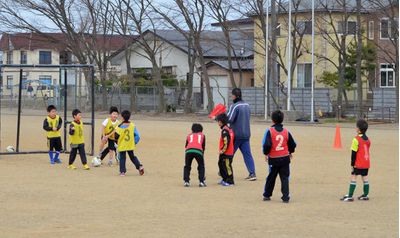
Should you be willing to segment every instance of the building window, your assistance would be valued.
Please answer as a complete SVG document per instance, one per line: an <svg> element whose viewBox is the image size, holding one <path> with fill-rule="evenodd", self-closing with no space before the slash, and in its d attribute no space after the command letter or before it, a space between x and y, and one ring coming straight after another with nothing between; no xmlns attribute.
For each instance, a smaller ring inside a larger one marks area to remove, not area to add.
<svg viewBox="0 0 400 238"><path fill-rule="evenodd" d="M368 38L370 39L374 39L374 21L369 21L368 30Z"/></svg>
<svg viewBox="0 0 400 238"><path fill-rule="evenodd" d="M338 24L338 34L344 34L346 32L346 34L351 35L355 35L357 30L357 25L355 21L347 21L347 32L345 30L346 25L344 21L339 21Z"/></svg>
<svg viewBox="0 0 400 238"><path fill-rule="evenodd" d="M381 64L380 67L380 75L381 87L393 87L395 86L394 75L395 77L394 67L393 69L394 65L393 64L389 64L385 63L387 64Z"/></svg>
<svg viewBox="0 0 400 238"><path fill-rule="evenodd" d="M51 85L52 81L52 77L47 75L40 75L39 77L39 81L40 85Z"/></svg>
<svg viewBox="0 0 400 238"><path fill-rule="evenodd" d="M13 76L9 75L7 77L7 89L12 89L13 85Z"/></svg>
<svg viewBox="0 0 400 238"><path fill-rule="evenodd" d="M310 63L304 63L300 64L297 64L297 88L310 88L311 86L311 74L312 64Z"/></svg>
<svg viewBox="0 0 400 238"><path fill-rule="evenodd" d="M21 51L20 54L20 64L27 64L27 52L25 51Z"/></svg>
<svg viewBox="0 0 400 238"><path fill-rule="evenodd" d="M299 34L303 34L308 35L312 34L312 22L310 21L298 21L296 25L297 25L297 30Z"/></svg>
<svg viewBox="0 0 400 238"><path fill-rule="evenodd" d="M40 51L39 54L39 64L49 64L53 63L51 61L51 51Z"/></svg>
<svg viewBox="0 0 400 238"><path fill-rule="evenodd" d="M7 55L6 64L13 64L13 51L9 51L8 53L7 51Z"/></svg>
<svg viewBox="0 0 400 238"><path fill-rule="evenodd" d="M380 37L381 39L385 39L394 38L397 33L398 36L398 19L396 18L392 19L394 20L392 21L388 18L382 18L380 21Z"/></svg>
<svg viewBox="0 0 400 238"><path fill-rule="evenodd" d="M24 75L22 77L22 89L27 89L28 85L27 77L28 76Z"/></svg>

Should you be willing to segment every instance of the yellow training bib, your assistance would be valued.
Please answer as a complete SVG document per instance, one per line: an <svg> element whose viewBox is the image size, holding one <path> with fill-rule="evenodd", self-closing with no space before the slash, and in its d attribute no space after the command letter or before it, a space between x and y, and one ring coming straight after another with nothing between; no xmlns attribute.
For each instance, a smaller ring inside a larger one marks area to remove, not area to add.
<svg viewBox="0 0 400 238"><path fill-rule="evenodd" d="M78 124L74 121L70 123L74 126L74 128L75 130L73 135L69 135L70 143L71 144L83 144L84 142L84 133L83 122L82 122L79 124Z"/></svg>
<svg viewBox="0 0 400 238"><path fill-rule="evenodd" d="M104 134L107 135L114 131L119 122L117 119L115 123L114 122L114 126L111 120L111 118L108 118L108 121L106 127L104 129ZM114 140L115 138L115 133L108 138Z"/></svg>
<svg viewBox="0 0 400 238"><path fill-rule="evenodd" d="M58 124L59 124L60 118L57 114L55 118L49 118L51 117L47 116L47 121L49 125L50 128L57 128ZM47 138L52 138L61 137L61 129L57 131L47 131Z"/></svg>
<svg viewBox="0 0 400 238"><path fill-rule="evenodd" d="M125 128L117 127L115 132L119 134L118 143L118 152L125 151L135 150L134 127L135 128L134 124L131 122L128 127Z"/></svg>

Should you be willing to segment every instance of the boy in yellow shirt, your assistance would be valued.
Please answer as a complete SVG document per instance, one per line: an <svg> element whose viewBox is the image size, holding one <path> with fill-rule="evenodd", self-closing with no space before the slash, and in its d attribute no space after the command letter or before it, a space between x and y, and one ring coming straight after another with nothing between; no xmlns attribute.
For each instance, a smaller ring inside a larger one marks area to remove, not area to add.
<svg viewBox="0 0 400 238"><path fill-rule="evenodd" d="M62 121L61 117L57 114L57 110L55 106L50 104L47 108L48 115L44 121L43 124L43 128L46 132L47 136L49 151L50 163L53 164L57 163L61 163L61 160L59 158L60 153L62 150L61 133ZM55 151L55 157L54 154L54 149Z"/></svg>
<svg viewBox="0 0 400 238"><path fill-rule="evenodd" d="M69 132L69 136L71 147L71 151L69 159L69 164L68 168L73 170L77 169L76 168L73 164L75 160L78 150L80 155L84 170L88 170L90 169L87 163L87 162L84 145L84 132L83 123L81 120L82 116L81 115L81 111L77 109L72 110L72 115L74 120L70 125Z"/></svg>
<svg viewBox="0 0 400 238"><path fill-rule="evenodd" d="M140 140L140 136L134 124L129 121L131 114L129 111L126 110L121 113L124 121L116 128L116 134L115 136L117 140L118 144L118 148L117 148L119 155L120 163L119 161L120 169L120 176L125 176L126 170L126 154L127 152L131 160L135 166L137 170L139 170L140 175L144 175L144 170L143 166L140 162L136 156L134 156L134 152L136 145Z"/></svg>

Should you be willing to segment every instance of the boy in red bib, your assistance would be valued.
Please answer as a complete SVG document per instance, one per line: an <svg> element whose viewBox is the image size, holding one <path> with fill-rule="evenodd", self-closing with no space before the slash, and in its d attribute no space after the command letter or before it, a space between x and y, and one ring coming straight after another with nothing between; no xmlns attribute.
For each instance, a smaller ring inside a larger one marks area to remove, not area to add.
<svg viewBox="0 0 400 238"><path fill-rule="evenodd" d="M356 128L358 134L353 140L351 148L352 152L351 159L352 172L351 173L351 180L349 188L349 193L342 198L341 197L341 201L350 202L354 201L353 195L356 187L356 180L358 175L362 175L363 185L363 194L357 198L360 200L369 200L368 194L369 192L368 171L370 167L370 154L369 152L371 143L369 139L366 135L366 132L368 128L368 124L365 120L361 119L357 121L357 130Z"/></svg>
<svg viewBox="0 0 400 238"><path fill-rule="evenodd" d="M266 181L263 197L263 201L269 201L274 189L276 178L279 173L282 188L281 190L283 194L281 198L283 202L288 203L290 199L289 190L289 182L290 170L289 165L292 158L292 153L295 153L296 144L292 136L288 130L283 127L282 123L284 118L284 114L279 110L272 112L271 117L274 125L266 131L264 138L263 147L263 152L269 165L269 174Z"/></svg>
<svg viewBox="0 0 400 238"><path fill-rule="evenodd" d="M227 125L228 121L228 116L224 113L217 116L216 120L221 129L221 134L219 146L219 159L218 163L220 176L222 177L222 181L219 183L223 186L234 186L234 179L233 172L232 163L234 152L234 133L232 129Z"/></svg>
<svg viewBox="0 0 400 238"><path fill-rule="evenodd" d="M190 187L190 177L191 165L194 158L198 164L198 169L199 187L206 187L205 178L204 154L205 148L205 136L203 133L203 128L201 124L196 124L196 123L192 125L192 133L187 136L185 147L185 159L184 174L183 178L185 187Z"/></svg>

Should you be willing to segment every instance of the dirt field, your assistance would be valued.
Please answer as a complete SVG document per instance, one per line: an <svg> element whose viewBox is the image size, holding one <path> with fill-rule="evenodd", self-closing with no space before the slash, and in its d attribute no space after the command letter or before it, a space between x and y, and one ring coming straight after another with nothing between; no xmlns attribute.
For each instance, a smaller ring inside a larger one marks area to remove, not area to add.
<svg viewBox="0 0 400 238"><path fill-rule="evenodd" d="M192 188L183 188L182 174L184 162L184 141L192 123L187 121L167 121L143 119L135 121L142 138L136 152L145 168L145 176L139 176L133 165L129 162L127 177L118 177L118 166L93 168L89 171L83 171L79 159L75 163L79 170L71 171L66 169L67 155L62 155L63 164L51 166L46 155L0 156L0 237L41 237L262 237L398 237L399 209L399 154L398 125L371 125L368 134L372 141L372 167L370 171L370 202L343 203L338 199L348 191L350 168L350 144L355 132L352 125L342 127L343 150L332 150L335 127L331 126L287 125L299 145L291 165L290 189L292 201L288 204L283 204L280 199L280 184L279 179L271 202L262 202L262 195L267 169L261 151L261 139L267 124L252 123L252 149L256 164L258 180L252 183L244 180L247 175L241 154L236 154L233 165L236 183L235 187L221 187L217 185L217 162L218 128L215 122L203 122L207 139L206 164L207 188L198 188L196 163L192 169ZM46 149L45 135L41 129L42 117L24 118L21 147L26 148ZM14 141L15 130L13 118L4 116L2 123L2 149ZM356 197L362 192L361 180L357 182ZM102 120L96 120L98 126Z"/></svg>

